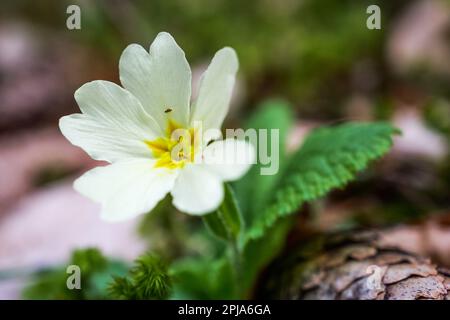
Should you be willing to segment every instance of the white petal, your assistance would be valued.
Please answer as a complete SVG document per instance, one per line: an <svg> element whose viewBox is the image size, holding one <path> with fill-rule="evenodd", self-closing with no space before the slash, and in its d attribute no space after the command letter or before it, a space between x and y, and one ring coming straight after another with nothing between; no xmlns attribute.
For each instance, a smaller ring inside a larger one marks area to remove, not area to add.
<svg viewBox="0 0 450 320"><path fill-rule="evenodd" d="M204 166L209 170L213 172L225 181L230 181L238 179L246 173L252 164L254 164L256 159L255 149L251 143L242 140L230 139L225 139L227 140L216 141L207 146L203 152L203 156Z"/></svg>
<svg viewBox="0 0 450 320"><path fill-rule="evenodd" d="M177 171L162 169L154 169L154 161L145 159L136 159L109 165L105 167L98 167L89 171L75 181L74 187L77 191L102 205L102 218L109 221L119 221L131 218L149 211L171 190L177 175Z"/></svg>
<svg viewBox="0 0 450 320"><path fill-rule="evenodd" d="M87 83L80 87L75 93L75 98L82 112L103 123L124 132L128 132L140 138L150 138L160 136L159 128L154 119L145 112L138 99L129 92L116 84L108 81L102 81L98 80Z"/></svg>
<svg viewBox="0 0 450 320"><path fill-rule="evenodd" d="M194 121L203 121L203 129L216 128L220 128L225 117L228 111L236 74L238 67L238 60L235 52L232 48L226 47L217 52L211 62L208 68L202 76L199 92L197 100L193 106L191 117L191 123Z"/></svg>
<svg viewBox="0 0 450 320"><path fill-rule="evenodd" d="M188 165L181 170L171 193L173 197L173 205L182 212L195 215L202 215L213 211L219 207L223 200L224 193L223 184L218 177L204 169L201 165Z"/></svg>
<svg viewBox="0 0 450 320"><path fill-rule="evenodd" d="M102 160L110 162L115 162L123 159L136 158L152 158L152 153L142 139L137 138L132 132L120 130L103 122L97 120L90 116L82 114L72 114L61 118L59 122L59 126L64 136L73 144L82 148L95 160Z"/></svg>
<svg viewBox="0 0 450 320"><path fill-rule="evenodd" d="M136 44L129 45L124 51L119 61L120 78L122 85L136 96L141 102L145 109L158 123L163 130L166 126L169 118L173 119L180 124L184 126L188 124L189 116L189 106L191 91L191 71L183 51L177 44L170 34L163 32L158 34L151 46L149 53L143 48Z"/></svg>

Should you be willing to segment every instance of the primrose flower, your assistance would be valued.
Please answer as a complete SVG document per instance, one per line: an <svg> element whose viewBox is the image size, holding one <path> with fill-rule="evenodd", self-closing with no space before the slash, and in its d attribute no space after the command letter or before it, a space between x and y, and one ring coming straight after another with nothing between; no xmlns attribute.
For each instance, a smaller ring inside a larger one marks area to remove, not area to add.
<svg viewBox="0 0 450 320"><path fill-rule="evenodd" d="M191 105L191 71L184 53L170 34L162 32L157 35L148 52L139 45L131 44L123 52L119 62L120 80L124 88L107 81L92 81L81 86L74 94L82 113L65 116L60 119L59 125L63 134L71 143L84 149L93 159L107 161L108 165L90 170L74 182L74 189L102 205L101 215L105 220L115 221L124 220L149 211L170 192L175 207L184 212L197 215L211 212L221 204L224 194L223 182L237 179L243 175L254 161L254 148L249 142L233 139L217 140L219 130L227 113L238 66L237 56L233 48L225 47L217 52L202 77L197 98ZM207 135L202 132L217 132Z"/></svg>

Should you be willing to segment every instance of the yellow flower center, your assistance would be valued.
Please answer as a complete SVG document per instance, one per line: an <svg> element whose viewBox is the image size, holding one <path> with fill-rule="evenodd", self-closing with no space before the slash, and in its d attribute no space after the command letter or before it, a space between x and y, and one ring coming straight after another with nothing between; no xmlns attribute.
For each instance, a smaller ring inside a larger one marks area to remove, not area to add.
<svg viewBox="0 0 450 320"><path fill-rule="evenodd" d="M194 151L195 137L195 130L192 128L186 129L181 126L172 120L169 120L165 137L160 137L152 141L146 140L144 141L150 149L157 160L154 167L163 167L171 169L182 168L186 163L193 162L195 153Z"/></svg>

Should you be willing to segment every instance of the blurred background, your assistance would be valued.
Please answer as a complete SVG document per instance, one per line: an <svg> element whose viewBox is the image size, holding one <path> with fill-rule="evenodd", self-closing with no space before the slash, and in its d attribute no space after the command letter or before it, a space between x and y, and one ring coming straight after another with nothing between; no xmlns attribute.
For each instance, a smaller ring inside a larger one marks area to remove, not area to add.
<svg viewBox="0 0 450 320"><path fill-rule="evenodd" d="M110 224L99 220L99 207L72 190L73 179L97 164L80 149L73 146L60 134L57 124L60 117L79 110L73 98L74 91L87 81L102 79L118 82L118 60L123 49L130 43L138 43L147 48L159 31L169 31L184 50L193 70L194 85L216 51L225 45L235 47L240 61L240 70L226 127L238 126L268 98L279 97L291 103L296 116L296 124L288 144L295 149L308 131L317 126L352 121L389 120L404 132L397 138L392 152L344 190L338 191L299 212L302 228L324 231L373 226L400 225L392 233L393 240L416 252L429 255L445 266L450 267L450 0L398 0L394 1L330 0L240 1L236 0L108 1L31 1L17 0L0 3L0 299L19 298L22 287L31 282L30 273L65 262L74 248L97 246L106 254L128 262L150 246L174 247L185 239L165 239L158 230L149 230L144 217L118 224ZM376 3L381 9L381 30L368 30L366 7ZM81 30L67 30L67 8L72 3L81 8ZM175 224L184 228L190 223L185 216L174 215ZM202 251L200 242L192 238L189 247ZM313 215L318 207L321 215Z"/></svg>

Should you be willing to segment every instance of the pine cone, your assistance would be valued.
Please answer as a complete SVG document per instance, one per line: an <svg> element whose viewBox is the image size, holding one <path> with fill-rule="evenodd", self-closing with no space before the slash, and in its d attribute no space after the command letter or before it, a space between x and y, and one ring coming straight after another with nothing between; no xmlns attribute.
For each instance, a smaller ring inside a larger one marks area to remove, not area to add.
<svg viewBox="0 0 450 320"><path fill-rule="evenodd" d="M368 231L343 235L323 236L308 242L307 246L300 247L286 257L282 257L268 268L261 287L257 289L258 298L268 299L300 299L345 300L353 299L362 300L416 300L420 299L441 300L450 300L450 270L436 267L430 260L388 245L384 244L382 231Z"/></svg>

